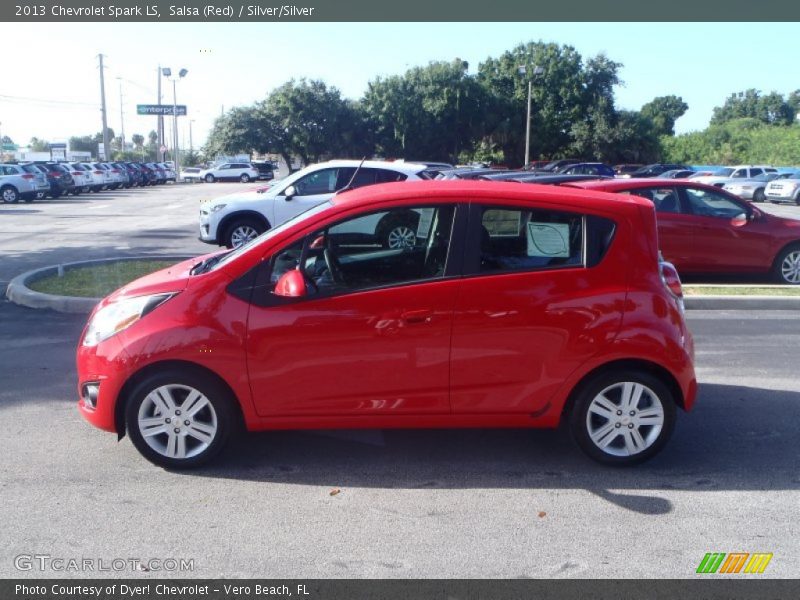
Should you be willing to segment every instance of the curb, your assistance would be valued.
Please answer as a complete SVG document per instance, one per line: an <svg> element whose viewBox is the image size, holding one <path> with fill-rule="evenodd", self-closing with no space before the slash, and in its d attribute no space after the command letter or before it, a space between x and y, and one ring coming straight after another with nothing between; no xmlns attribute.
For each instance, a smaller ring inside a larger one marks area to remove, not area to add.
<svg viewBox="0 0 800 600"><path fill-rule="evenodd" d="M684 305L687 310L800 310L800 296L767 296L763 295L745 296L721 296L717 295L701 296L684 296Z"/></svg>
<svg viewBox="0 0 800 600"><path fill-rule="evenodd" d="M48 309L63 313L78 314L88 314L102 298L94 298L52 295L31 290L28 284L58 272L65 271L97 264L138 260L176 260L176 262L193 258L186 256L167 255L169 256L150 256L120 257L71 262L58 265L53 265L26 272L12 279L8 284L5 295L8 300L18 305L36 309Z"/></svg>

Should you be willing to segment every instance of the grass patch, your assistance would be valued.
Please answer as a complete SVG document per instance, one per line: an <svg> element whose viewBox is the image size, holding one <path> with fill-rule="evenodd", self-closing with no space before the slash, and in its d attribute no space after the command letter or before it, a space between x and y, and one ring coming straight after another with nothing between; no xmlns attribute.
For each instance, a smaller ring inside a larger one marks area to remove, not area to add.
<svg viewBox="0 0 800 600"><path fill-rule="evenodd" d="M136 279L153 272L172 266L178 262L174 260L131 260L96 264L92 266L75 268L65 271L62 277L55 274L30 283L28 287L35 291L48 294L67 296L96 298L106 296L117 289Z"/></svg>
<svg viewBox="0 0 800 600"><path fill-rule="evenodd" d="M800 296L800 286L793 287L771 286L744 286L740 285L732 286L699 286L683 285L684 296L697 296L701 295L708 296Z"/></svg>

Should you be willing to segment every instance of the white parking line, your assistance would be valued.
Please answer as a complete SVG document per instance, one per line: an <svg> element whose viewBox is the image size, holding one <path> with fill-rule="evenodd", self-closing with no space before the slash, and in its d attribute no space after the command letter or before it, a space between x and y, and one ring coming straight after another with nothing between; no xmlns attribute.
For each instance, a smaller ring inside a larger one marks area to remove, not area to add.
<svg viewBox="0 0 800 600"><path fill-rule="evenodd" d="M94 204L89 207L91 209L98 209L107 208L111 206L110 204L100 205L94 205Z"/></svg>
<svg viewBox="0 0 800 600"><path fill-rule="evenodd" d="M181 208L179 207L184 206L180 203L174 203L164 206L165 209L177 208Z"/></svg>

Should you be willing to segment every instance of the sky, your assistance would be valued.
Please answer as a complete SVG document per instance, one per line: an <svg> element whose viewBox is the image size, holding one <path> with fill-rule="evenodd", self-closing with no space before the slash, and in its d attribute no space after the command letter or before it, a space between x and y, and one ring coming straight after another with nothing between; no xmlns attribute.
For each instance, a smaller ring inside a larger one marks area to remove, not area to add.
<svg viewBox="0 0 800 600"><path fill-rule="evenodd" d="M0 37L6 50L0 89L0 134L25 145L31 137L61 142L72 136L91 135L101 130L98 54L105 54L105 85L109 126L119 135L122 110L126 138L156 129L156 118L136 115L136 104L156 103L158 65L189 71L175 86L177 103L187 105L188 116L179 118L180 146L189 145L189 120L194 148L201 147L216 117L233 106L252 104L291 78L314 78L339 88L345 97L358 99L375 77L394 75L435 60L450 61L457 57L469 62L473 74L481 62L531 40L571 45L586 59L601 52L622 65L620 74L623 84L615 88L616 108L636 110L657 96L676 94L690 106L675 126L678 133L705 129L715 106L722 105L729 94L750 88L787 94L799 86L797 61L800 45L796 23L281 23L13 23L0 23ZM163 80L163 103L173 103L173 83Z"/></svg>

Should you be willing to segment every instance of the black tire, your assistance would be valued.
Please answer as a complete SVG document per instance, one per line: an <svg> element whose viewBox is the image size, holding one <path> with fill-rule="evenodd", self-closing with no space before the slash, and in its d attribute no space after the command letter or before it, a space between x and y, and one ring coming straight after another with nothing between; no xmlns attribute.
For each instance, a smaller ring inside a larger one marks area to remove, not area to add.
<svg viewBox="0 0 800 600"><path fill-rule="evenodd" d="M204 180L208 183L214 183L215 181L215 176L209 173L204 178Z"/></svg>
<svg viewBox="0 0 800 600"><path fill-rule="evenodd" d="M19 202L20 195L17 189L10 185L4 185L0 190L0 195L4 203L15 203Z"/></svg>
<svg viewBox="0 0 800 600"><path fill-rule="evenodd" d="M569 424L573 437L584 452L593 459L604 464L615 466L627 466L641 463L655 456L665 446L673 431L676 418L676 402L669 388L658 378L645 371L633 370L619 370L600 374L587 381L576 391L569 419ZM623 392L626 384L641 387L637 405L627 405ZM647 414L645 424L639 421L639 413ZM638 444L642 450L635 449ZM604 403L599 406L595 401ZM660 408L660 422L658 413Z"/></svg>
<svg viewBox="0 0 800 600"><path fill-rule="evenodd" d="M251 179L249 175L247 174L242 174L240 177L240 181L243 183L249 183Z"/></svg>
<svg viewBox="0 0 800 600"><path fill-rule="evenodd" d="M224 242L227 248L234 248L252 239L253 231L256 236L264 232L267 228L255 218L246 217L233 220L225 229Z"/></svg>
<svg viewBox="0 0 800 600"><path fill-rule="evenodd" d="M778 283L788 285L800 285L800 244L793 244L783 249L778 255L774 262L772 272L774 280Z"/></svg>
<svg viewBox="0 0 800 600"><path fill-rule="evenodd" d="M169 369L149 376L138 384L128 397L125 409L126 429L136 449L151 463L169 469L188 469L198 467L212 460L224 447L237 421L235 400L227 389L213 377L200 371L176 369ZM189 401L193 390L202 395L198 402L208 401L195 415L183 409ZM140 417L152 420L154 424L145 435L141 429L148 424L140 422ZM160 388L170 390L169 395L160 394L161 400L151 393ZM180 458L179 452L182 445L186 457ZM202 441L195 435L203 435L207 441ZM158 422L163 416L164 426ZM152 432L161 428L165 431Z"/></svg>
<svg viewBox="0 0 800 600"><path fill-rule="evenodd" d="M753 195L753 202L758 203L762 203L766 200L765 192L763 188L756 189Z"/></svg>
<svg viewBox="0 0 800 600"><path fill-rule="evenodd" d="M416 235L419 219L419 214L407 211L403 211L398 213L390 213L383 217L376 228L376 233L378 240L383 247L392 249L413 247L416 242Z"/></svg>

